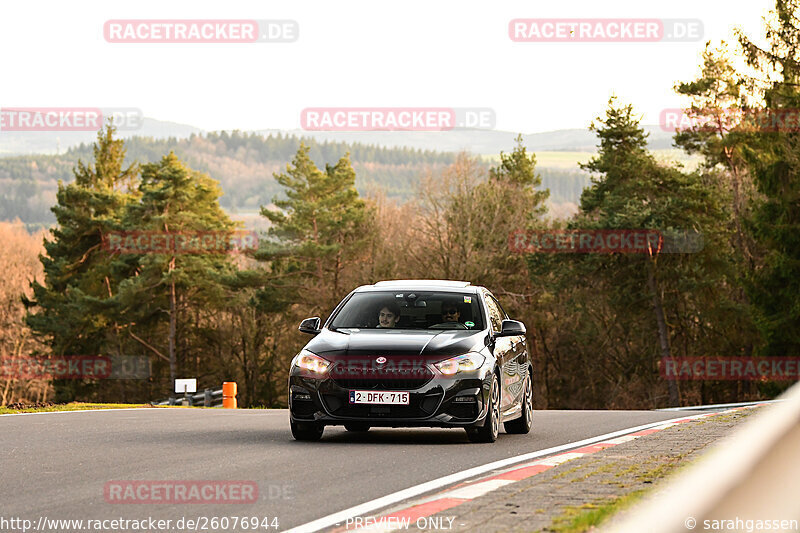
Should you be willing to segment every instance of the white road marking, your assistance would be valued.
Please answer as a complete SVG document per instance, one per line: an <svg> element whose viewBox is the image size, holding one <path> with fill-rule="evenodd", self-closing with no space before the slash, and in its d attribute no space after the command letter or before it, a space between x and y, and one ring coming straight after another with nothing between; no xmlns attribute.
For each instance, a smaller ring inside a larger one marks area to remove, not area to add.
<svg viewBox="0 0 800 533"><path fill-rule="evenodd" d="M620 437L619 437L612 439L607 440L599 444L603 444L607 443L616 445L632 441L632 440L636 440L638 437L628 435Z"/></svg>
<svg viewBox="0 0 800 533"><path fill-rule="evenodd" d="M486 494L501 487L515 482L515 480L494 479L476 483L458 488L439 495L436 499L472 499Z"/></svg>
<svg viewBox="0 0 800 533"><path fill-rule="evenodd" d="M585 453L565 453L553 457L542 460L537 462L537 464L552 466L556 466L566 462L586 455Z"/></svg>

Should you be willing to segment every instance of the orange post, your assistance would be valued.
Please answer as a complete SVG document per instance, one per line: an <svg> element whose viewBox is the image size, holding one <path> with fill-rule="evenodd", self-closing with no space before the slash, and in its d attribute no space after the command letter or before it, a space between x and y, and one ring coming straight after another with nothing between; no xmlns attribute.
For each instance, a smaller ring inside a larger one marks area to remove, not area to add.
<svg viewBox="0 0 800 533"><path fill-rule="evenodd" d="M237 402L236 398L237 392L237 386L236 382L224 382L222 391L223 395L223 408L237 409Z"/></svg>

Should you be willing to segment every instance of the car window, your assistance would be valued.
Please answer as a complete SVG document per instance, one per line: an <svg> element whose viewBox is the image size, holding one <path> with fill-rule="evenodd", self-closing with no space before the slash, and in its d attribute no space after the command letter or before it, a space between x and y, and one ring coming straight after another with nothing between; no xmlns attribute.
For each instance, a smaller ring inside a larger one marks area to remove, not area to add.
<svg viewBox="0 0 800 533"><path fill-rule="evenodd" d="M500 332L502 328L502 322L505 318L505 314L497 301L490 295L486 295L485 298L493 331Z"/></svg>
<svg viewBox="0 0 800 533"><path fill-rule="evenodd" d="M372 291L353 294L335 314L329 326L333 329L398 329L480 330L484 328L482 315L478 299L474 294L442 291L405 291L401 289L390 291Z"/></svg>

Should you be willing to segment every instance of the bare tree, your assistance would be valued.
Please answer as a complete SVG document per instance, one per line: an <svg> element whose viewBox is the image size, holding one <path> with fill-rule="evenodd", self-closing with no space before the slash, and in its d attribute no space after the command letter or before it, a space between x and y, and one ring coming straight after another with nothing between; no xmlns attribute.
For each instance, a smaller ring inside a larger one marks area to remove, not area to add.
<svg viewBox="0 0 800 533"><path fill-rule="evenodd" d="M24 320L25 310L20 297L24 295L31 297L30 283L33 278L42 276L42 266L38 259L38 255L43 252L42 242L44 231L30 236L21 223L0 222L0 304L0 368L12 370L11 359L27 358L38 351L42 351L46 348L34 338ZM50 390L50 383L44 380L17 379L3 369L0 373L0 405L22 401L38 402L46 401Z"/></svg>

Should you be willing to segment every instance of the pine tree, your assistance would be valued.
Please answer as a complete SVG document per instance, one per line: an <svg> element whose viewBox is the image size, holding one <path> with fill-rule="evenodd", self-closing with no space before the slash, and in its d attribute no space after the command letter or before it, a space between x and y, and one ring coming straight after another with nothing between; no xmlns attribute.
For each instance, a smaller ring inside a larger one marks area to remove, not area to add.
<svg viewBox="0 0 800 533"><path fill-rule="evenodd" d="M98 355L107 353L112 320L100 302L112 298L119 279L108 266L106 253L102 248L102 236L118 224L126 206L135 200L135 195L128 190L135 181L138 170L136 164L123 168L125 149L121 140L114 139L115 128L110 123L104 131L99 132L94 148L94 164L85 165L81 160L74 171L75 181L67 185L59 182L56 205L52 209L58 225L51 231L52 239L45 240L45 255L40 257L44 270L44 282L33 281L34 301L26 301L29 311L26 321L35 333L43 338L55 355ZM80 384L74 382L56 382L56 401L71 400Z"/></svg>
<svg viewBox="0 0 800 533"><path fill-rule="evenodd" d="M762 354L770 356L800 356L800 248L800 161L797 156L800 151L800 133L797 128L766 125L754 133L746 156L748 165L758 190L764 197L754 210L750 230L764 250L764 254L748 285L748 293L759 310L759 324L766 343ZM740 32L739 38L749 64L760 75L760 79L752 80L752 85L762 85L765 105L763 113L774 118L797 116L800 104L800 4L797 0L776 0L766 35L768 46L762 49Z"/></svg>
<svg viewBox="0 0 800 533"><path fill-rule="evenodd" d="M534 254L528 260L535 280L546 281L555 296L562 290L576 298L569 305L583 318L579 321L578 344L606 347L603 352L591 351L594 372L613 377L614 381L643 379L651 384L656 362L674 355L673 341L680 335L685 339L694 335L692 324L709 322L718 294L713 291L726 274L726 264L719 255L720 231L723 215L713 190L696 174L659 164L646 149L646 136L630 106L618 106L612 99L605 115L590 126L600 139L599 154L582 167L594 173L591 186L581 196L581 212L566 225L568 230L624 230L649 229L661 231L688 230L701 233L705 248L692 254L564 254L546 257ZM668 381L669 405L678 405L680 401L676 381ZM598 375L588 377L596 382Z"/></svg>
<svg viewBox="0 0 800 533"><path fill-rule="evenodd" d="M702 167L704 175L718 185L721 195L730 196L729 202L732 212L732 243L742 260L743 268L753 268L754 244L744 228L756 193L744 157L750 135L741 129L746 125L742 119L752 95L748 94L746 82L735 69L725 42L716 50L707 44L702 56L701 76L694 81L677 84L675 88L678 93L690 98L691 106L685 111L689 117L699 119L698 123L690 129L675 133L675 144L690 154L703 155Z"/></svg>
<svg viewBox="0 0 800 533"><path fill-rule="evenodd" d="M117 299L120 321L126 324L130 335L154 354L169 363L170 383L174 382L179 370L178 349L181 342L185 352L190 352L192 338L188 326L179 330L181 319L188 320L191 313L222 301L223 295L221 276L232 275L233 267L229 256L215 250L208 253L164 253L140 255L126 258L135 262L136 274L123 282ZM188 168L172 152L156 163L142 165L139 202L128 206L120 227L127 231L159 232L190 237L196 232L212 232L226 236L225 242L236 226L221 209L218 202L221 192L218 183L206 175ZM182 360L187 360L190 353L182 353Z"/></svg>
<svg viewBox="0 0 800 533"><path fill-rule="evenodd" d="M324 172L318 168L311 159L309 147L302 143L285 173L275 174L275 178L284 188L286 199L275 198L274 203L281 211L275 211L262 207L261 214L273 223L270 233L282 250L279 254L265 255L261 259L277 258L281 254L284 258L283 267L302 279L312 279L311 286L332 288L334 300L342 288L342 277L345 267L363 247L367 225L368 209L355 188L355 172L347 154L334 165L326 165ZM332 297L329 291L326 301Z"/></svg>

